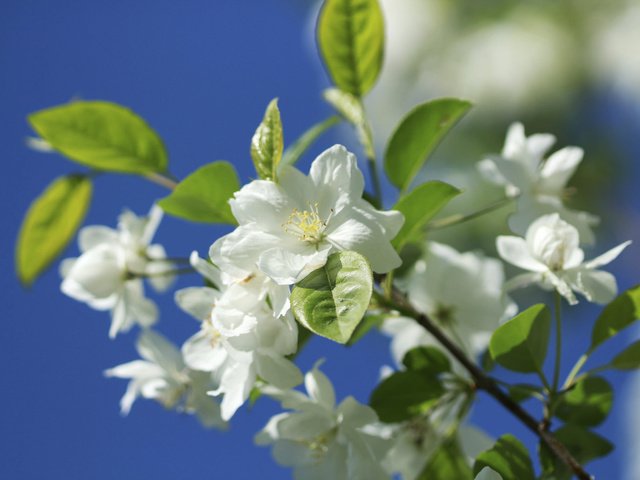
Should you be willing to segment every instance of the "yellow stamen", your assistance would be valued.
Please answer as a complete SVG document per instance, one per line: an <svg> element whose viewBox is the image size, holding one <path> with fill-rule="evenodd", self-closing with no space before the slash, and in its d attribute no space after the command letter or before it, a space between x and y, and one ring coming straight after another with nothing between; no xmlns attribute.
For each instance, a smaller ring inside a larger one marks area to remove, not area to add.
<svg viewBox="0 0 640 480"><path fill-rule="evenodd" d="M319 214L318 203L309 203L309 210L300 211L295 208L288 218L287 222L282 225L286 232L295 236L300 240L312 243L317 243L321 241L323 237L323 233L328 222L323 220Z"/></svg>

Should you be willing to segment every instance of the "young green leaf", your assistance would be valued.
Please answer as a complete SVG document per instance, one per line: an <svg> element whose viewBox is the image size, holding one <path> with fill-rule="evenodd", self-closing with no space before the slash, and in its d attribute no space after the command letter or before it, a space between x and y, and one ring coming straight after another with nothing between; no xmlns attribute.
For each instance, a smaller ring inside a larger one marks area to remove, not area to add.
<svg viewBox="0 0 640 480"><path fill-rule="evenodd" d="M253 162L257 172L260 178L275 181L277 176L277 170L283 154L283 133L280 113L277 102L277 99L273 99L268 105L261 123L252 138L250 151Z"/></svg>
<svg viewBox="0 0 640 480"><path fill-rule="evenodd" d="M363 105L360 99L351 94L336 88L325 89L323 93L325 100L335 108L340 114L344 118L355 127L359 140L365 151L366 156L369 158L375 157L375 153L371 128L367 120Z"/></svg>
<svg viewBox="0 0 640 480"><path fill-rule="evenodd" d="M279 167L281 168L285 165L294 165L307 150L317 139L321 135L330 128L340 122L342 120L337 116L332 114L332 116L321 122L314 125L306 131L292 144L285 150Z"/></svg>
<svg viewBox="0 0 640 480"><path fill-rule="evenodd" d="M223 161L217 161L204 166L195 171L178 184L172 193L157 203L167 213L190 221L212 223L223 223L235 225L236 221L231 212L228 201L239 188L239 182L234 168L230 163Z"/></svg>
<svg viewBox="0 0 640 480"><path fill-rule="evenodd" d="M365 95L373 86L382 67L384 48L384 20L377 0L325 0L320 13L317 26L317 41L325 66L335 85L342 90L358 97Z"/></svg>
<svg viewBox="0 0 640 480"><path fill-rule="evenodd" d="M569 451L579 463L585 464L594 459L608 455L613 449L613 445L606 439L582 426L571 424L566 424L553 433L556 439L565 445ZM543 470L543 478L547 478L555 480L568 480L574 477L567 466L554 455L549 450L545 444L541 443L539 447L540 462Z"/></svg>
<svg viewBox="0 0 640 480"><path fill-rule="evenodd" d="M165 171L167 166L167 156L163 143L156 133L144 120L127 108L113 103L98 101L75 101L67 104L39 111L29 116L29 122L36 132L56 150L72 160L94 169L114 172L140 174Z"/></svg>
<svg viewBox="0 0 640 480"><path fill-rule="evenodd" d="M424 372L430 375L436 375L451 371L451 364L449 359L441 350L436 347L428 346L419 346L408 351L403 358L402 362L409 371Z"/></svg>
<svg viewBox="0 0 640 480"><path fill-rule="evenodd" d="M503 479L534 480L535 476L532 463L528 452L524 446L517 438L509 434L500 437L492 448L482 453L476 458L473 469L474 475L477 475L483 468L488 467L501 475Z"/></svg>
<svg viewBox="0 0 640 480"><path fill-rule="evenodd" d="M457 440L449 440L442 444L431 456L425 467L416 480L473 480L473 475L465 454L463 452Z"/></svg>
<svg viewBox="0 0 640 480"><path fill-rule="evenodd" d="M297 319L307 328L315 333L340 343L346 343L362 319L369 305L373 286L373 275L367 260L360 254L350 251L342 251L330 255L325 266L314 271L293 287L290 298L292 311Z"/></svg>
<svg viewBox="0 0 640 480"><path fill-rule="evenodd" d="M404 245L404 244L412 239L420 232L424 225L436 215L449 201L460 193L460 190L446 183L438 181L430 181L417 187L407 195L401 198L392 209L400 211L404 215L405 221L401 229L392 242L393 246L399 251Z"/></svg>
<svg viewBox="0 0 640 480"><path fill-rule="evenodd" d="M536 395L542 393L542 388L534 385L526 384L516 384L508 387L508 392L512 399L519 403L520 403Z"/></svg>
<svg viewBox="0 0 640 480"><path fill-rule="evenodd" d="M640 284L626 291L606 306L598 318L593 328L591 345L589 351L592 351L602 343L615 335L635 321L640 318Z"/></svg>
<svg viewBox="0 0 640 480"><path fill-rule="evenodd" d="M391 183L402 191L406 191L431 153L440 141L472 105L468 102L463 100L448 98L434 100L420 105L411 111L401 122L392 135L385 152L384 165L385 171Z"/></svg>
<svg viewBox="0 0 640 480"><path fill-rule="evenodd" d="M580 381L569 391L561 397L555 409L555 415L566 422L584 426L596 426L603 422L606 418L612 406L613 398L613 391L609 383L604 378L598 377L586 377Z"/></svg>
<svg viewBox="0 0 640 480"><path fill-rule="evenodd" d="M381 382L372 393L369 404L376 412L381 422L392 423L404 421L428 411L432 406L445 392L441 382L435 375L429 375L424 372L406 371L401 371L392 374Z"/></svg>
<svg viewBox="0 0 640 480"><path fill-rule="evenodd" d="M614 358L610 364L610 366L618 370L631 370L640 368L640 340L631 344L623 351Z"/></svg>
<svg viewBox="0 0 640 480"><path fill-rule="evenodd" d="M90 179L84 176L73 175L56 178L40 196L33 201L25 217L19 234L16 251L16 267L18 276L23 284L31 285L40 274L53 262L69 243L83 220L90 203L92 194L92 184Z"/></svg>
<svg viewBox="0 0 640 480"><path fill-rule="evenodd" d="M490 352L495 361L507 369L522 373L541 373L547 351L551 321L551 317L549 311L545 305L539 304L531 307L499 327L494 333L490 341Z"/></svg>

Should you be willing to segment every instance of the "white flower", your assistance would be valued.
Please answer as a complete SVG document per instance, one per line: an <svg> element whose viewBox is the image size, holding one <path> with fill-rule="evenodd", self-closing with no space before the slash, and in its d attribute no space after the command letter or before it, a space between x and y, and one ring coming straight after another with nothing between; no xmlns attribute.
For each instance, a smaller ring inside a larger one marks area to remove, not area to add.
<svg viewBox="0 0 640 480"><path fill-rule="evenodd" d="M220 406L206 392L216 386L211 375L191 370L185 366L182 356L179 350L161 335L151 330L145 330L141 334L136 345L137 351L144 360L137 360L117 366L105 372L105 376L130 379L126 392L120 402L122 414L127 415L138 396L155 400L168 409L174 409L196 415L205 426L223 428L227 426L220 416Z"/></svg>
<svg viewBox="0 0 640 480"><path fill-rule="evenodd" d="M546 289L555 289L571 304L577 303L574 291L580 293L589 301L604 304L612 300L618 291L615 278L612 274L596 269L613 261L631 242L625 242L590 261L584 262L584 253L579 247L579 234L576 228L561 219L557 213L540 217L528 227L525 238L510 236L498 236L497 241L497 250L504 260L520 268L532 272L517 276L508 282L507 289L522 287L534 282Z"/></svg>
<svg viewBox="0 0 640 480"><path fill-rule="evenodd" d="M545 160L544 156L556 141L552 134L534 134L526 138L523 125L515 122L509 129L501 156L483 160L479 165L480 171L490 180L497 184L504 185L509 196L518 196L517 212L509 218L509 226L515 233L524 234L527 227L533 220L545 214L557 213L566 221L574 225L578 229L582 242L586 244L593 244L595 239L591 228L599 222L598 218L588 213L571 210L565 207L563 203L567 183L582 160L584 151L577 147L566 147L554 153Z"/></svg>
<svg viewBox="0 0 640 480"><path fill-rule="evenodd" d="M112 320L109 335L112 339L120 331L128 331L136 322L145 328L157 321L158 312L155 304L144 297L143 284L140 276L148 276L153 287L160 291L167 289L173 279L172 275L162 275L172 270L172 265L165 260L166 256L164 248L160 245L150 243L162 216L162 210L154 205L148 217L138 217L126 210L120 217L117 230L102 226L89 226L82 229L79 234L80 257L63 260L60 268L63 281L60 287L63 293L98 310L111 310Z"/></svg>
<svg viewBox="0 0 640 480"><path fill-rule="evenodd" d="M429 242L424 260L419 260L409 274L405 282L409 301L417 309L426 314L443 328L450 338L459 344L469 355L476 356L486 349L490 336L501 323L515 314L518 308L503 292L504 273L502 264L499 260L486 257L478 253L460 253L446 245L434 242ZM383 325L383 331L392 336L391 349L395 362L400 365L405 354L413 348L422 345L438 345L437 341L422 327L413 320L406 318L390 318Z"/></svg>
<svg viewBox="0 0 640 480"><path fill-rule="evenodd" d="M360 404L352 397L347 397L336 407L334 390L329 379L316 367L305 375L306 395L294 390L285 391L273 388L263 388L265 393L281 401L283 408L295 410L274 416L256 437L256 443L260 445L273 445L272 453L279 464L294 467L294 479L315 480L365 480L388 479L380 463L389 445L388 440L373 435L364 431L363 428L378 421L377 416L370 407Z"/></svg>
<svg viewBox="0 0 640 480"><path fill-rule="evenodd" d="M284 167L278 176L278 183L262 180L255 180L241 189L230 202L232 211L240 226L233 232L215 242L210 251L211 258L223 271L239 279L253 273L256 267L279 284L290 285L300 280L312 271L325 265L329 253L339 250L354 250L366 256L375 272L385 273L399 266L402 262L390 243L403 223L403 216L397 211L378 211L363 199L364 179L357 166L356 158L342 146L337 145L323 152L313 163L308 178L293 167Z"/></svg>
<svg viewBox="0 0 640 480"><path fill-rule="evenodd" d="M192 287L176 291L176 301L181 308L201 321L201 330L184 343L183 352L187 364L190 368L214 373L220 380L220 386L211 394L224 395L221 405L223 419L228 420L247 399L258 378L277 387L287 389L299 384L302 380L302 373L286 356L295 353L297 346L297 325L288 309L288 288L280 286L260 273L253 274L241 281L223 286L219 280L225 276L214 266L198 258L196 254L191 257L192 265L210 281L218 286L220 290L209 287Z"/></svg>

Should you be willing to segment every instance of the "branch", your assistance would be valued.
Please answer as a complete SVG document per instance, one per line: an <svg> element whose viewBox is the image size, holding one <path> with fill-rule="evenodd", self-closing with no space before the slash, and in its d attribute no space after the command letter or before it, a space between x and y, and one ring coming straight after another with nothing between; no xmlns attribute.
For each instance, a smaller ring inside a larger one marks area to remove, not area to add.
<svg viewBox="0 0 640 480"><path fill-rule="evenodd" d="M381 305L397 311L401 314L414 319L441 343L449 352L469 373L473 379L477 389L485 391L502 405L517 418L530 430L543 441L552 453L572 470L575 475L581 480L591 480L592 478L561 442L557 440L553 434L545 430L544 426L533 417L499 387L497 383L473 362L458 345L451 341L442 331L428 316L413 309L398 291L394 290L394 301L387 300L381 294L376 294L376 299Z"/></svg>

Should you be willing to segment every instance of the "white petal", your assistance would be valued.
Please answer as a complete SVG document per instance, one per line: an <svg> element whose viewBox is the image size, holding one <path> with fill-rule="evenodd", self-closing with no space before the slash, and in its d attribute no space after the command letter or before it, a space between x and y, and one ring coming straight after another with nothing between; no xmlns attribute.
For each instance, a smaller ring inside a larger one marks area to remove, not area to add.
<svg viewBox="0 0 640 480"><path fill-rule="evenodd" d="M240 363L236 363L231 365L224 373L221 380L220 386L214 394L224 393L221 405L221 415L224 421L228 421L243 404L248 398L255 381L255 370L251 364Z"/></svg>
<svg viewBox="0 0 640 480"><path fill-rule="evenodd" d="M542 275L539 273L526 273L515 276L504 283L504 287L505 293L519 288L523 288L535 283L542 281Z"/></svg>
<svg viewBox="0 0 640 480"><path fill-rule="evenodd" d="M498 185L504 185L508 183L504 176L500 172L497 167L493 159L488 158L482 160L477 164L477 168L483 178L492 183Z"/></svg>
<svg viewBox="0 0 640 480"><path fill-rule="evenodd" d="M499 254L504 260L520 268L536 272L542 272L548 269L547 267L532 257L526 242L523 238L512 236L498 236L496 240L496 247Z"/></svg>
<svg viewBox="0 0 640 480"><path fill-rule="evenodd" d="M166 371L170 373L179 372L184 366L181 353L170 341L158 333L152 330L145 330L140 335L136 345L136 348L142 357L160 366Z"/></svg>
<svg viewBox="0 0 640 480"><path fill-rule="evenodd" d="M158 309L154 302L144 297L142 282L139 280L129 280L125 285L123 292L123 298L127 312L127 315L132 317L139 324L144 327L149 327L157 321L158 315Z"/></svg>
<svg viewBox="0 0 640 480"><path fill-rule="evenodd" d="M193 268L201 275L206 279L210 281L215 286L219 288L223 285L221 278L221 273L219 269L215 266L207 261L199 257L197 251L193 251L190 256L190 263Z"/></svg>
<svg viewBox="0 0 640 480"><path fill-rule="evenodd" d="M281 389L288 389L294 387L302 382L302 374L298 368L290 361L284 357L273 354L268 354L258 353L256 356L256 366L258 375L267 382Z"/></svg>
<svg viewBox="0 0 640 480"><path fill-rule="evenodd" d="M172 286L176 279L175 271L176 265L169 261L163 260L153 260L148 262L147 262L144 270L146 275L148 275L148 280L154 290L161 293L166 291ZM158 245L153 245L150 247L160 247L164 251L162 247Z"/></svg>
<svg viewBox="0 0 640 480"><path fill-rule="evenodd" d="M539 161L547 152L553 145L556 140L555 136L551 134L533 134L527 138L527 148L532 158Z"/></svg>
<svg viewBox="0 0 640 480"><path fill-rule="evenodd" d="M216 341L206 329L203 329L186 340L182 347L182 352L185 364L192 369L207 372L213 372L220 368L228 358L228 354L222 345L216 343Z"/></svg>
<svg viewBox="0 0 640 480"><path fill-rule="evenodd" d="M331 248L324 248L318 251L310 245L308 251L303 253L295 253L283 248L274 248L264 251L260 257L258 263L258 268L266 275L280 285L291 285L301 280L313 271L325 265Z"/></svg>
<svg viewBox="0 0 640 480"><path fill-rule="evenodd" d="M279 424L279 431L282 438L290 440L302 440L313 439L332 429L336 425L328 411L324 414L316 412L296 412L283 419Z"/></svg>
<svg viewBox="0 0 640 480"><path fill-rule="evenodd" d="M233 214L241 226L251 223L255 224L259 230L267 232L273 229L279 229L297 204L292 203L286 192L277 184L271 181L261 180L254 180L235 193L234 198L229 201Z"/></svg>
<svg viewBox="0 0 640 480"><path fill-rule="evenodd" d="M336 145L326 150L315 159L311 166L309 175L313 182L317 186L330 186L338 192L345 192L352 198L360 198L364 190L364 178L357 166L357 161L355 156L342 145Z"/></svg>
<svg viewBox="0 0 640 480"><path fill-rule="evenodd" d="M340 250L353 250L365 256L371 265L372 270L377 273L385 273L399 267L402 262L400 258L382 230L372 218L364 215L362 211L354 209L344 209L339 218L335 220L337 227L327 232L327 241Z"/></svg>
<svg viewBox="0 0 640 480"><path fill-rule="evenodd" d="M109 369L104 372L105 376L128 379L146 379L161 376L164 374L164 370L154 363L143 360L135 360Z"/></svg>
<svg viewBox="0 0 640 480"><path fill-rule="evenodd" d="M110 244L116 244L118 241L118 235L117 231L105 226L88 226L81 229L78 235L78 239L79 247L81 252L86 252L96 246L103 243Z"/></svg>
<svg viewBox="0 0 640 480"><path fill-rule="evenodd" d="M527 163L498 157L494 159L495 166L509 184L517 188L520 192L525 193L531 191L536 181L535 172L530 169Z"/></svg>
<svg viewBox="0 0 640 480"><path fill-rule="evenodd" d="M551 272L546 272L544 275L545 280L547 280L556 289L558 293L566 299L570 305L574 305L578 303L578 302L569 284L563 279L557 276Z"/></svg>
<svg viewBox="0 0 640 480"><path fill-rule="evenodd" d="M337 413L342 416L342 423L351 428L360 428L368 424L373 423L378 421L378 418L374 410L370 407L359 403L352 397L348 395L340 404L337 409Z"/></svg>
<svg viewBox="0 0 640 480"><path fill-rule="evenodd" d="M583 150L577 147L566 147L551 155L545 162L541 171L540 187L543 192L560 196L569 179L574 173L583 158Z"/></svg>
<svg viewBox="0 0 640 480"><path fill-rule="evenodd" d="M613 300L617 294L617 283L615 277L610 273L598 270L583 270L579 272L579 287L577 290L584 295L591 302L602 304L607 304Z"/></svg>
<svg viewBox="0 0 640 480"><path fill-rule="evenodd" d="M585 263L585 267L588 269L595 269L601 266L607 265L618 257L623 250L633 242L627 241L613 248L601 255Z"/></svg>
<svg viewBox="0 0 640 480"><path fill-rule="evenodd" d="M313 369L305 375L304 381L306 390L311 399L318 403L328 410L332 410L335 406L335 392L331 382L324 373L319 370L319 362L317 362Z"/></svg>
<svg viewBox="0 0 640 480"><path fill-rule="evenodd" d="M211 318L212 311L214 306L221 294L215 289L207 287L188 287L175 292L175 300L180 308L191 315L195 318L201 321Z"/></svg>
<svg viewBox="0 0 640 480"><path fill-rule="evenodd" d="M163 211L158 205L154 204L151 208L149 213L146 219L140 240L142 244L149 245L152 239L155 234L163 216Z"/></svg>

